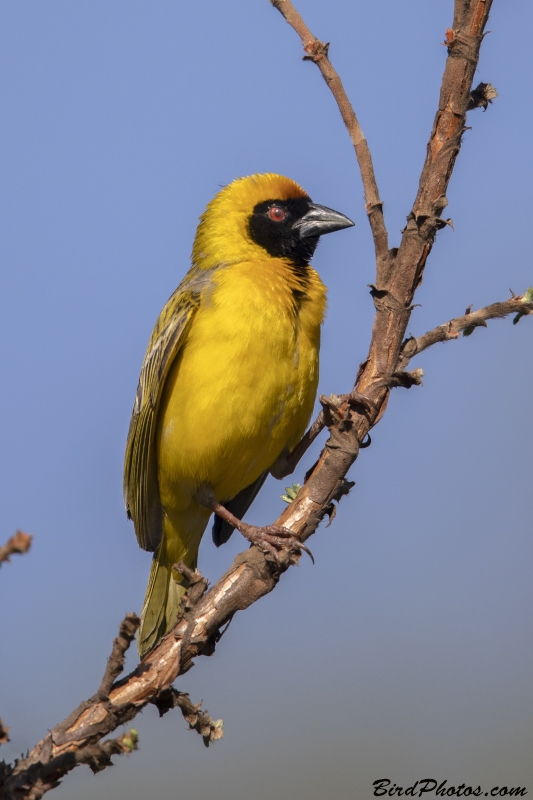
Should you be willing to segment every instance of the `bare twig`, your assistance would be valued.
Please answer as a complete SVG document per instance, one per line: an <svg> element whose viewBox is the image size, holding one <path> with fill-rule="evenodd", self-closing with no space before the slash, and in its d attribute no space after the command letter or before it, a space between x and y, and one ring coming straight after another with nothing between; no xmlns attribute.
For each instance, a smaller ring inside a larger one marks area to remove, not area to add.
<svg viewBox="0 0 533 800"><path fill-rule="evenodd" d="M313 61L318 67L335 99L354 148L359 166L365 194L365 205L368 215L374 242L378 271L389 260L388 237L383 214L383 204L380 198L369 146L338 74L332 65L328 54L329 44L324 44L313 35L290 0L270 0L300 37L306 54L304 59Z"/></svg>
<svg viewBox="0 0 533 800"><path fill-rule="evenodd" d="M409 360L419 353L437 343L459 338L461 331L467 336L477 327L487 327L486 320L503 318L511 314L517 315L515 322L521 317L533 313L533 301L524 302L522 295L503 302L498 302L456 318L437 327L417 338L410 338L405 341L402 350L402 365L404 369Z"/></svg>
<svg viewBox="0 0 533 800"><path fill-rule="evenodd" d="M123 671L126 652L135 636L137 630L140 624L140 619L136 614L132 613L126 615L119 628L119 635L114 639L112 652L108 660L105 672L97 694L103 698L107 698L111 688L118 675Z"/></svg>
<svg viewBox="0 0 533 800"><path fill-rule="evenodd" d="M196 731L202 736L205 746L208 747L211 742L221 739L223 736L223 722L221 719L217 720L213 720L207 712L201 710L201 703L196 705L192 703L187 693L180 692L173 687L169 687L158 694L152 702L158 709L161 717L173 708L179 707L185 720L189 723L189 728Z"/></svg>
<svg viewBox="0 0 533 800"><path fill-rule="evenodd" d="M10 562L10 556L14 554L24 554L30 549L33 537L19 530L17 530L15 534L8 540L4 546L0 547L0 565L4 562Z"/></svg>

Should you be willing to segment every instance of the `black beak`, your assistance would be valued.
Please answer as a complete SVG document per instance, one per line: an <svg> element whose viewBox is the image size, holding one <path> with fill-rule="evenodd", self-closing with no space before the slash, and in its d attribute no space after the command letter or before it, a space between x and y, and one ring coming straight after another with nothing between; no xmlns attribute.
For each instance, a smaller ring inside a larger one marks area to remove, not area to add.
<svg viewBox="0 0 533 800"><path fill-rule="evenodd" d="M349 227L354 226L354 222L344 215L327 207L317 204L311 203L309 209L306 214L294 223L293 228L299 232L300 238L313 237L318 237L322 235Z"/></svg>

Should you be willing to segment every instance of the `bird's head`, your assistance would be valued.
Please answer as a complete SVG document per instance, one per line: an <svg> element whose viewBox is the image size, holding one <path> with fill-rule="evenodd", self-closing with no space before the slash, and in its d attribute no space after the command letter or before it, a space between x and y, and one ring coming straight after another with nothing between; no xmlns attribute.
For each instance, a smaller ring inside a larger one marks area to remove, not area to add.
<svg viewBox="0 0 533 800"><path fill-rule="evenodd" d="M222 189L209 204L200 220L193 247L192 260L195 265L208 269L222 263L227 264L268 257L287 259L299 265L307 264L312 256L321 235L354 225L349 218L329 208L313 203L305 191L291 179L278 175L269 173L254 175L238 179Z"/></svg>

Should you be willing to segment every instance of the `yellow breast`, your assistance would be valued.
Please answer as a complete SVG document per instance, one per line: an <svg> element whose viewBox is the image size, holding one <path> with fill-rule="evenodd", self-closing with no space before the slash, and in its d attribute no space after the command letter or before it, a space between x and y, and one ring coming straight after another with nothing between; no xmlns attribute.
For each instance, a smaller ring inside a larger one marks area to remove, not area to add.
<svg viewBox="0 0 533 800"><path fill-rule="evenodd" d="M211 485L220 501L229 500L270 467L283 450L293 448L304 432L313 408L318 380L318 356L321 324L325 309L325 288L316 272L310 267L298 271L285 260L269 258L262 262L256 260L234 264L217 270L210 285L203 294L185 343L166 380L159 410L156 440L160 496L164 509L179 511L189 506L198 485L205 482Z"/></svg>

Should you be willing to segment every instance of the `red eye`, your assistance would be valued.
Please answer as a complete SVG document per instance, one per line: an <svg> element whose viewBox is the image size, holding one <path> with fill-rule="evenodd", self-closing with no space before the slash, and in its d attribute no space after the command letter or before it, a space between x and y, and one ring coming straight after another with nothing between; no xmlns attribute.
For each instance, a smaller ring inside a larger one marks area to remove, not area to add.
<svg viewBox="0 0 533 800"><path fill-rule="evenodd" d="M278 206L272 206L268 211L268 215L269 219L276 222L280 222L284 220L286 216L286 213L284 209Z"/></svg>

